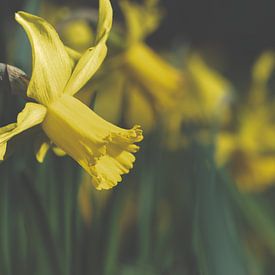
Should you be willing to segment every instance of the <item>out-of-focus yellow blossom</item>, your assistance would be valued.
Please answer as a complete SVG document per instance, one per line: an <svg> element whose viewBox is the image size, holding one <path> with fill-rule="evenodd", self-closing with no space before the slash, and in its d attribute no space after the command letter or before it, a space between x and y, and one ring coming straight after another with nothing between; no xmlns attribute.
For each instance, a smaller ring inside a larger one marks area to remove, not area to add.
<svg viewBox="0 0 275 275"><path fill-rule="evenodd" d="M68 6L61 6L45 1L42 4L40 13L42 17L46 18L48 22L55 26L61 39L65 45L75 50L80 52L84 52L94 41L95 35L87 19L87 14L91 17L95 16L89 9L84 11L79 9L76 11Z"/></svg>
<svg viewBox="0 0 275 275"><path fill-rule="evenodd" d="M33 58L33 68L32 75L27 92L27 96L35 101L27 103L24 109L17 117L17 122L1 128L0 135L0 160L4 158L8 142L17 135L34 126L41 125L47 140L42 143L38 154L41 161L41 149L45 155L45 143L53 143L64 151L81 165L91 177L93 183L98 190L111 188L121 181L121 175L129 172L135 160L133 153L139 149L134 143L142 140L142 131L138 125L130 130L120 128L106 121L100 117L74 96L90 79L95 73L105 58L107 51L106 43L112 24L112 10L109 0L100 0L100 5L98 27L94 46L88 49L81 55L65 47L53 27L42 18L23 12L16 13L16 20L25 30L31 43Z"/></svg>
<svg viewBox="0 0 275 275"><path fill-rule="evenodd" d="M138 4L133 1L127 0L120 0L120 5L125 18L126 23L127 27L127 32L126 43L130 46L140 42L142 43L146 37L156 30L159 24L161 17L161 13L157 5L158 5L159 0L144 0L142 5Z"/></svg>
<svg viewBox="0 0 275 275"><path fill-rule="evenodd" d="M91 28L86 20L82 19L75 19L75 20L64 23L63 22L64 26L60 27L60 36L62 40L63 40L65 45L69 45L74 49L80 52L84 52L87 47L87 44L92 42L94 38L94 35Z"/></svg>
<svg viewBox="0 0 275 275"><path fill-rule="evenodd" d="M275 116L274 108L275 104L274 100L270 99L268 95L268 81L273 71L275 64L275 55L271 52L265 52L259 58L253 68L252 75L252 83L250 92L247 101L246 106L241 106L240 114L237 120L237 124L234 132L224 131L218 136L217 143L217 151L216 158L218 163L222 165L228 165L240 189L247 191L259 191L264 190L269 186L275 182Z"/></svg>
<svg viewBox="0 0 275 275"><path fill-rule="evenodd" d="M266 51L268 52L264 52L258 59L253 68L252 73L252 78L254 85L260 84L264 87L266 87L266 85L274 69L275 63L275 59L274 52L270 51Z"/></svg>
<svg viewBox="0 0 275 275"><path fill-rule="evenodd" d="M232 87L230 82L224 77L219 73L206 64L202 57L197 53L192 53L187 57L186 71L188 78L190 82L190 88L192 89L202 115L210 119L227 120L229 113L229 108L232 95Z"/></svg>
<svg viewBox="0 0 275 275"><path fill-rule="evenodd" d="M110 58L102 72L102 76L96 81L97 85L95 89L97 91L94 110L104 117L109 119L113 122L122 122L127 125L134 123L141 124L145 131L149 131L155 126L158 119L170 113L171 109L175 108L183 90L183 80L182 73L178 70L170 65L148 46L144 42L145 37L147 36L157 28L160 18L160 13L157 7L157 1L144 1L144 6L130 1L122 0L120 5L125 18L127 28L124 48L117 54ZM113 108L106 108L111 101Z"/></svg>
<svg viewBox="0 0 275 275"><path fill-rule="evenodd" d="M268 95L268 82L275 67L275 53L271 51L267 51L262 54L258 59L253 68L252 73L252 82L250 95L249 95L251 104L265 104L267 93Z"/></svg>
<svg viewBox="0 0 275 275"><path fill-rule="evenodd" d="M232 94L233 89L231 83L217 71L208 66L200 54L196 52L192 52L187 55L184 73L186 77L186 86L188 90L184 95L184 100L181 101L177 111L166 118L167 134L166 143L170 149L175 150L182 146L187 145L189 141L195 138L203 142L209 142L209 136L211 129L211 124L218 126L224 125L230 119L230 107L233 95Z"/></svg>

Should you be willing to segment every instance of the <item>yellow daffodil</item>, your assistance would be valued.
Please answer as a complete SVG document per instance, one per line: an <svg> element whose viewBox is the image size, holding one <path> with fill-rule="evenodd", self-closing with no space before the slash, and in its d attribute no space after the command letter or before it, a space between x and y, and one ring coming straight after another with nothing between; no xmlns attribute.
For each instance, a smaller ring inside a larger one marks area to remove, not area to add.
<svg viewBox="0 0 275 275"><path fill-rule="evenodd" d="M270 185L275 183L275 125L274 100L268 94L268 86L267 84L275 66L275 55L271 52L265 52L259 58L253 68L252 73L252 85L246 101L246 105L241 107L240 114L234 123L237 121L237 126L234 127L235 131L222 131L219 135L217 141L217 150L216 159L219 164L229 166L231 172L241 190L250 191L259 191L264 190Z"/></svg>
<svg viewBox="0 0 275 275"><path fill-rule="evenodd" d="M262 107L247 109L241 112L238 124L235 132L222 131L218 136L217 143L217 151L216 155L217 163L229 166L229 168L240 189L246 191L258 191L266 189L270 185L275 182L275 142L274 144L275 134L274 115L270 109L270 106L266 105L263 109Z"/></svg>
<svg viewBox="0 0 275 275"><path fill-rule="evenodd" d="M27 92L27 96L34 101L27 103L24 109L17 117L17 122L4 127L0 129L0 160L4 158L8 142L15 136L32 127L40 125L48 139L48 143L52 142L79 163L88 173L92 177L92 181L97 189L109 189L116 185L121 179L121 175L127 173L132 167L135 158L132 153L136 152L139 147L133 143L142 141L142 132L138 125L130 130L126 130L111 124L100 117L74 96L90 79L95 73L103 61L107 52L106 41L112 25L112 10L109 0L100 0L100 5L98 27L94 46L88 49L81 55L65 47L53 27L42 18L23 12L17 12L16 19L26 32L32 47L33 62L32 75ZM43 141L41 147L47 147ZM40 149L45 153L47 149Z"/></svg>

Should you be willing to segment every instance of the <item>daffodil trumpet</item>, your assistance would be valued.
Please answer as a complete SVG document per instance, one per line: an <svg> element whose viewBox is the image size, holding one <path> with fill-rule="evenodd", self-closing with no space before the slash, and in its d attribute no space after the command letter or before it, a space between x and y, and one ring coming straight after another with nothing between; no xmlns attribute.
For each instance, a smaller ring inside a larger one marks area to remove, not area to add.
<svg viewBox="0 0 275 275"><path fill-rule="evenodd" d="M100 117L74 96L91 78L103 62L107 52L106 42L112 25L112 9L109 0L100 0L99 17L95 45L80 55L64 46L54 28L42 18L23 12L18 12L15 17L17 21L24 29L27 34L31 44L33 60L32 65L32 74L26 95L35 102L27 102L22 112L18 115L16 123L0 128L0 159L3 160L6 153L8 141L30 128L40 125L46 136L37 153L37 159L43 161L48 148L48 144L53 143L79 163L92 178L93 183L98 190L111 188L121 181L121 175L129 172L135 160L134 154L139 148L135 143L143 140L142 131L138 125L129 130L120 128L106 121Z"/></svg>

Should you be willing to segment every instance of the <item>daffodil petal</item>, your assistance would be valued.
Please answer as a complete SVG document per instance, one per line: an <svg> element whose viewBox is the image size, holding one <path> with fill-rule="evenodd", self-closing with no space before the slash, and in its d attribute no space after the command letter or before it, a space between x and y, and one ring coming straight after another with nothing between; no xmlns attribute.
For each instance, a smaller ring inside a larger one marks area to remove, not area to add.
<svg viewBox="0 0 275 275"><path fill-rule="evenodd" d="M44 106L39 104L33 103L27 103L25 107L22 112L20 112L17 118L17 122L4 127L0 128L0 160L3 160L6 152L7 144L10 139L26 130L39 124L44 120L47 110Z"/></svg>
<svg viewBox="0 0 275 275"><path fill-rule="evenodd" d="M55 154L60 157L62 157L66 155L66 152L60 148L56 146L53 145L52 149Z"/></svg>
<svg viewBox="0 0 275 275"><path fill-rule="evenodd" d="M113 17L112 7L110 1L111 0L100 0L99 5L99 18L98 22L97 31L96 42L98 43L103 40L105 43L107 39L112 26L112 15Z"/></svg>
<svg viewBox="0 0 275 275"><path fill-rule="evenodd" d="M126 51L124 55L125 61L125 72L129 75L135 80L142 86L143 86L150 95L154 100L158 106L161 110L172 108L177 104L181 96L181 91L183 87L183 76L181 72L169 64L164 60L149 47L143 43L137 43Z"/></svg>
<svg viewBox="0 0 275 275"><path fill-rule="evenodd" d="M161 13L157 7L157 1L144 1L144 5L138 4L132 1L125 0L121 0L119 3L125 19L127 27L127 39L128 45L137 43L145 39L145 37L154 31L158 27L161 17Z"/></svg>
<svg viewBox="0 0 275 275"><path fill-rule="evenodd" d="M257 60L253 67L252 74L252 78L254 83L256 84L261 83L262 85L266 85L268 81L269 77L270 78L275 66L275 56L274 52L270 51L265 51L267 52L262 53L258 59Z"/></svg>
<svg viewBox="0 0 275 275"><path fill-rule="evenodd" d="M120 6L125 18L127 26L128 38L128 42L129 44L133 44L140 41L144 39L144 35L143 24L141 24L141 17L142 11L141 6L129 2L129 1L125 0L124 1L120 1Z"/></svg>
<svg viewBox="0 0 275 275"><path fill-rule="evenodd" d="M18 12L15 17L18 23L23 27L27 34L31 44L33 60L32 71L32 78L31 78L27 93L29 97L34 99L40 103L46 105L50 104L54 100L58 98L62 94L67 83L71 75L74 64L73 60L69 56L64 46L54 28L42 18L23 12Z"/></svg>
<svg viewBox="0 0 275 275"><path fill-rule="evenodd" d="M257 192L266 190L274 182L275 178L275 160L274 156L273 156L247 155L246 164L245 169L242 169L239 174L236 175L236 182L240 190L246 192Z"/></svg>
<svg viewBox="0 0 275 275"><path fill-rule="evenodd" d="M42 163L44 160L46 155L50 148L50 142L46 142L46 141L42 143L41 143L36 153L36 158L39 163Z"/></svg>
<svg viewBox="0 0 275 275"><path fill-rule="evenodd" d="M111 188L121 181L121 175L129 172L132 167L135 160L133 153L140 148L133 143L143 140L141 129L137 126L129 130L122 129L106 121L97 115L84 104L74 97L64 94L62 98L49 106L46 117L42 125L43 130L54 143L74 159L91 175L93 183L97 189L107 189Z"/></svg>
<svg viewBox="0 0 275 275"><path fill-rule="evenodd" d="M10 131L14 129L16 127L16 123L12 123L10 124L0 128L0 135Z"/></svg>
<svg viewBox="0 0 275 275"><path fill-rule="evenodd" d="M230 133L221 132L218 136L217 138L216 145L216 149L215 158L217 163L222 166L223 165L229 160L233 152L236 148L237 147L237 143L236 138L234 134Z"/></svg>
<svg viewBox="0 0 275 275"><path fill-rule="evenodd" d="M196 53L190 54L187 64L187 69L194 84L198 91L200 97L204 103L205 113L208 114L216 116L224 117L225 112L227 103L230 102L232 95L232 88L230 82L216 71L209 67L201 56ZM223 111L223 113L220 112Z"/></svg>
<svg viewBox="0 0 275 275"><path fill-rule="evenodd" d="M252 69L252 82L250 94L248 100L251 104L261 105L264 104L269 90L268 87L269 82L275 67L275 53L272 51L267 51L263 53L262 53L258 59L256 61Z"/></svg>
<svg viewBox="0 0 275 275"><path fill-rule="evenodd" d="M47 136L43 133L43 135L39 138L38 138L35 150L36 152L35 151L36 158L39 163L43 163L46 156L49 150L52 149L52 150L56 155L61 157L66 155L66 153L61 149L53 144Z"/></svg>
<svg viewBox="0 0 275 275"><path fill-rule="evenodd" d="M71 48L66 46L67 47L65 47L68 54L70 56L74 63L76 65L80 58L81 58L81 54L77 51Z"/></svg>
<svg viewBox="0 0 275 275"><path fill-rule="evenodd" d="M88 49L82 56L79 60L65 89L64 93L71 95L73 95L79 91L88 81L93 76L100 66L105 58L107 53L106 41L110 32L112 24L112 8L109 0L100 0L99 19L97 32L96 45Z"/></svg>

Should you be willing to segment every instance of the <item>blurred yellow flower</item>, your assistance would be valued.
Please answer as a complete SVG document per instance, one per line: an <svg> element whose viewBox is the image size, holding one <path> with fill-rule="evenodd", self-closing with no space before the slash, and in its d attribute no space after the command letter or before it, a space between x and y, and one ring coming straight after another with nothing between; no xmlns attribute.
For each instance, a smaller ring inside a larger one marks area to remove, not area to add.
<svg viewBox="0 0 275 275"><path fill-rule="evenodd" d="M16 19L26 31L32 47L33 61L33 70L27 93L27 96L35 101L27 103L24 109L17 117L17 122L1 128L0 133L0 160L4 158L9 140L26 130L40 124L49 141L42 142L38 159L42 160L41 151L45 154L47 150L45 143L53 143L77 161L88 173L92 177L92 181L97 189L109 189L116 185L121 179L121 175L127 173L132 168L135 158L133 154L139 147L133 143L142 141L142 131L138 125L130 130L126 130L111 124L100 117L74 96L90 79L95 73L105 58L107 51L106 43L112 24L112 10L109 0L100 0L100 5L98 27L94 46L90 48L80 55L65 47L53 27L42 18L23 12L16 13Z"/></svg>
<svg viewBox="0 0 275 275"><path fill-rule="evenodd" d="M186 81L186 90L183 100L179 102L176 112L172 112L171 115L166 117L166 122L165 124L167 129L166 142L168 146L171 150L175 150L182 146L188 145L189 142L195 138L202 142L209 142L210 131L213 126L218 127L224 125L230 119L230 107L233 96L231 83L217 71L209 66L198 52L191 52L187 54L184 70L184 73Z"/></svg>
<svg viewBox="0 0 275 275"><path fill-rule="evenodd" d="M263 190L275 182L275 124L274 99L272 100L268 94L268 81L273 71L275 64L275 55L271 52L265 52L259 58L253 68L252 75L252 83L250 91L248 95L246 106L241 105L240 113L236 120L233 132L227 131L222 131L217 138L217 147L216 158L218 163L222 165L228 165L237 183L241 190L252 191L258 191Z"/></svg>
<svg viewBox="0 0 275 275"><path fill-rule="evenodd" d="M122 122L127 125L134 123L141 124L144 130L147 132L156 126L156 122L162 117L169 115L170 111L177 106L179 98L182 98L183 86L183 76L181 72L169 64L148 46L145 44L144 39L157 28L161 15L157 7L157 1L144 1L143 5L125 0L119 2L125 18L127 28L124 48L117 54L109 59L102 73L102 77L98 79L96 88L97 92L95 103L95 110L105 118L111 119L114 122ZM114 105L112 109L104 107L110 102Z"/></svg>
<svg viewBox="0 0 275 275"><path fill-rule="evenodd" d="M209 119L224 119L228 115L231 98L232 98L232 88L231 84L228 80L215 70L210 67L198 53L193 52L187 57L186 72L190 81L190 85L195 94L201 113Z"/></svg>
<svg viewBox="0 0 275 275"><path fill-rule="evenodd" d="M69 6L63 6L51 3L47 1L43 1L41 6L40 15L56 28L59 35L64 44L75 50L80 52L84 52L94 41L95 35L87 19L87 16L91 17L95 17L92 10L73 9Z"/></svg>
<svg viewBox="0 0 275 275"><path fill-rule="evenodd" d="M94 35L91 28L86 20L82 19L75 19L75 20L67 22L68 23L63 23L64 26L60 27L60 31L59 33L61 38L64 42L65 45L69 45L74 49L80 52L84 52L87 47L88 43L90 45L94 38Z"/></svg>

